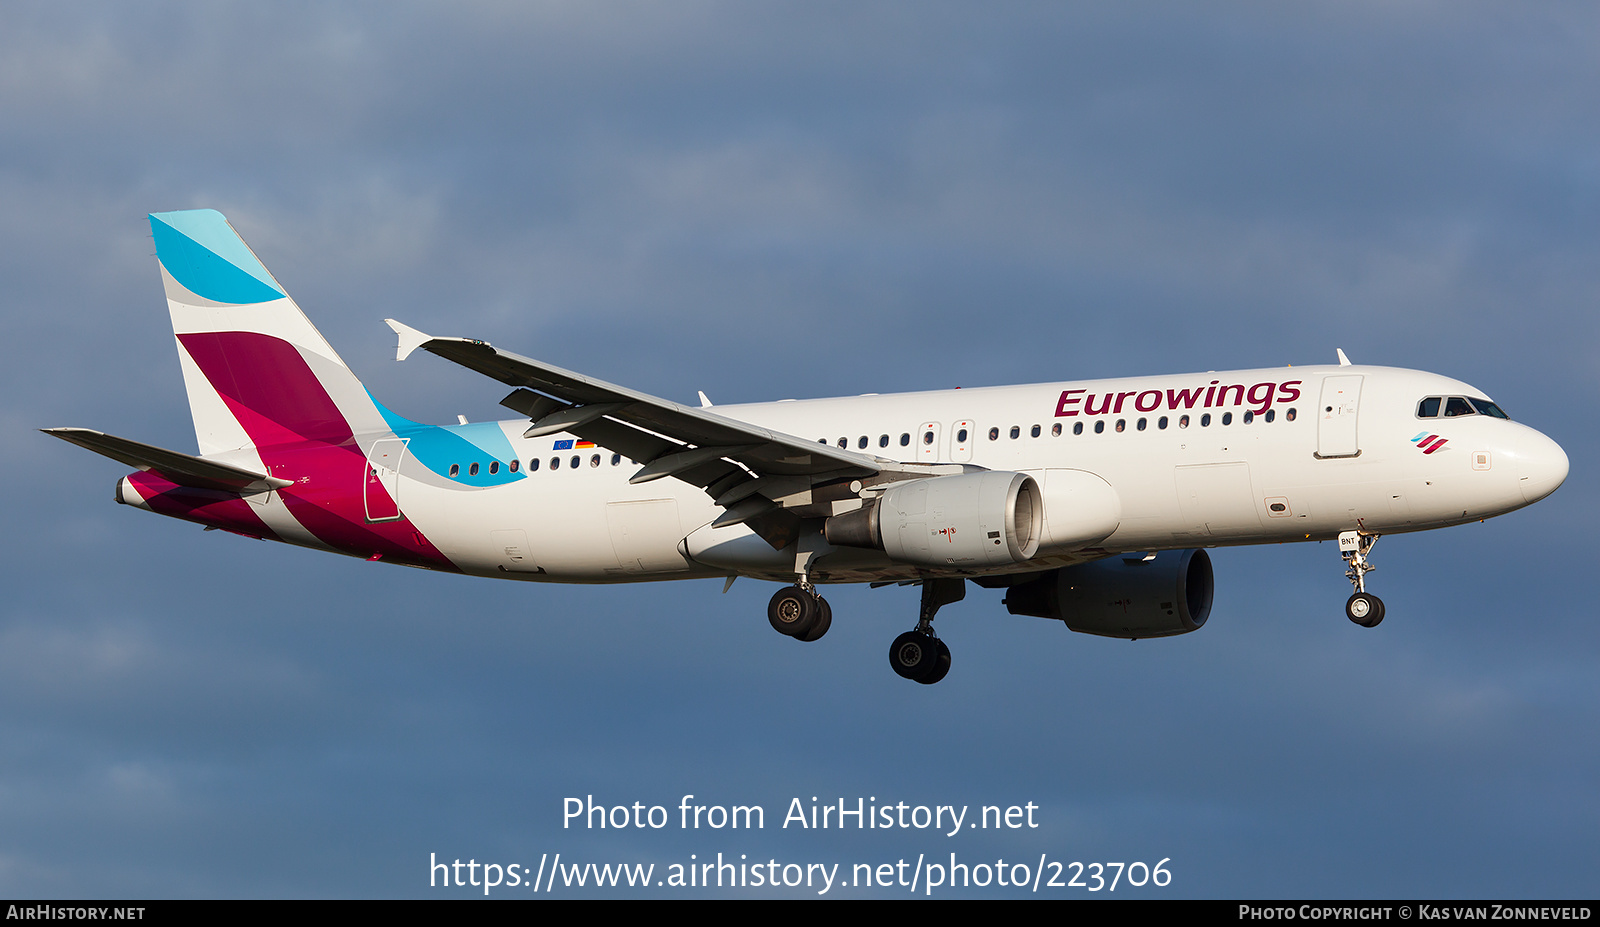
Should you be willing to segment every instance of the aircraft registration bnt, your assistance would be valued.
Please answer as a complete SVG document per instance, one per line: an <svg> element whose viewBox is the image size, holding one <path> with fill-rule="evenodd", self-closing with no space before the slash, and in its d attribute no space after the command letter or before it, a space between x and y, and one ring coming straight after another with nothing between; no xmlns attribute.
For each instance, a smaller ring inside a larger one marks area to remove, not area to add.
<svg viewBox="0 0 1600 927"><path fill-rule="evenodd" d="M78 427L45 431L138 469L117 482L117 502L236 533L415 567L529 581L599 583L742 576L781 583L767 607L771 626L798 641L816 641L832 626L832 609L816 589L833 583L916 584L922 588L917 626L895 638L888 656L896 674L925 684L949 671L950 650L932 628L939 608L964 597L968 583L1002 591L1008 612L1063 621L1073 631L1127 639L1181 635L1206 624L1215 587L1209 547L1336 538L1353 591L1345 615L1366 628L1384 620L1384 603L1365 588L1372 546L1381 535L1440 528L1503 514L1545 498L1565 481L1569 460L1556 442L1511 418L1480 389L1437 374L1340 362L1328 365L734 405L683 405L464 338L431 336L391 319L399 361L421 349L511 386L501 403L520 416L510 421L433 426L403 418L372 396L218 211L196 210L152 214L150 219L199 451L177 452Z"/></svg>

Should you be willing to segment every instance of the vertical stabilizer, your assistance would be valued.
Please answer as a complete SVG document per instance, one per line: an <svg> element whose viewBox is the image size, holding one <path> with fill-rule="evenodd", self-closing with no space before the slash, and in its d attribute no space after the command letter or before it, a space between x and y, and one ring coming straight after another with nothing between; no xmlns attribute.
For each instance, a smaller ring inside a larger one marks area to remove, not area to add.
<svg viewBox="0 0 1600 927"><path fill-rule="evenodd" d="M201 455L211 455L246 447L313 442L340 444L357 433L387 430L386 425L359 381L221 214L208 209L150 214L150 220Z"/></svg>

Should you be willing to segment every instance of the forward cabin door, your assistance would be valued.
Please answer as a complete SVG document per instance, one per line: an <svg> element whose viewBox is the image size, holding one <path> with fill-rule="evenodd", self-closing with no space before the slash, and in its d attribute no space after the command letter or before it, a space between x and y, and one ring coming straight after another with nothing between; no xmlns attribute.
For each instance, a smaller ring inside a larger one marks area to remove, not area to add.
<svg viewBox="0 0 1600 927"><path fill-rule="evenodd" d="M1340 458L1357 456L1360 452L1357 433L1357 416L1363 376L1357 375L1343 375L1324 377L1318 411L1318 443L1317 458Z"/></svg>

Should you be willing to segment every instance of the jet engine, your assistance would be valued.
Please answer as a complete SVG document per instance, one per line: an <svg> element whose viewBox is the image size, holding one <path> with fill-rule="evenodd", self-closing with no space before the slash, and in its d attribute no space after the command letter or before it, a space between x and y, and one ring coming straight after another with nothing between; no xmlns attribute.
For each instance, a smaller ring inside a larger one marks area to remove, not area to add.
<svg viewBox="0 0 1600 927"><path fill-rule="evenodd" d="M1127 639L1170 636L1197 630L1206 623L1213 600L1214 578L1209 556L1204 549L1159 552L1152 557L1141 555L1118 555L1103 560L1050 571L1033 580L1010 587L1004 602L1009 613L1060 620L1074 631Z"/></svg>
<svg viewBox="0 0 1600 927"><path fill-rule="evenodd" d="M898 562L937 567L960 566L987 567L1021 563L1033 557L1039 547L1043 526L1043 508L1038 483L1025 473L1002 471L985 472L926 478L893 485L857 510L826 519L825 536L830 544L881 550Z"/></svg>

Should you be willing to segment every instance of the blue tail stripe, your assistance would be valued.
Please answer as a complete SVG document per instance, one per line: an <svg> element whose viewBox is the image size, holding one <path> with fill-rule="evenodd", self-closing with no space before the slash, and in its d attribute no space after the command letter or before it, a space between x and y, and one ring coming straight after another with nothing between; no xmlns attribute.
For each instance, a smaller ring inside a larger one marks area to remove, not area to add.
<svg viewBox="0 0 1600 927"><path fill-rule="evenodd" d="M512 473L506 465L517 455L499 426L493 423L481 423L444 427L414 422L396 414L374 399L373 403L397 437L408 438L407 453L435 474L468 486L483 487L501 485L523 479L524 473ZM495 459L501 462L500 473L488 473L488 464ZM469 473L470 463L480 463L479 471L475 476ZM449 467L456 463L460 468L457 475L449 476Z"/></svg>
<svg viewBox="0 0 1600 927"><path fill-rule="evenodd" d="M252 304L279 299L285 296L264 267L219 212L212 210L185 211L150 214L151 226L160 262L179 283L198 296L221 303Z"/></svg>

